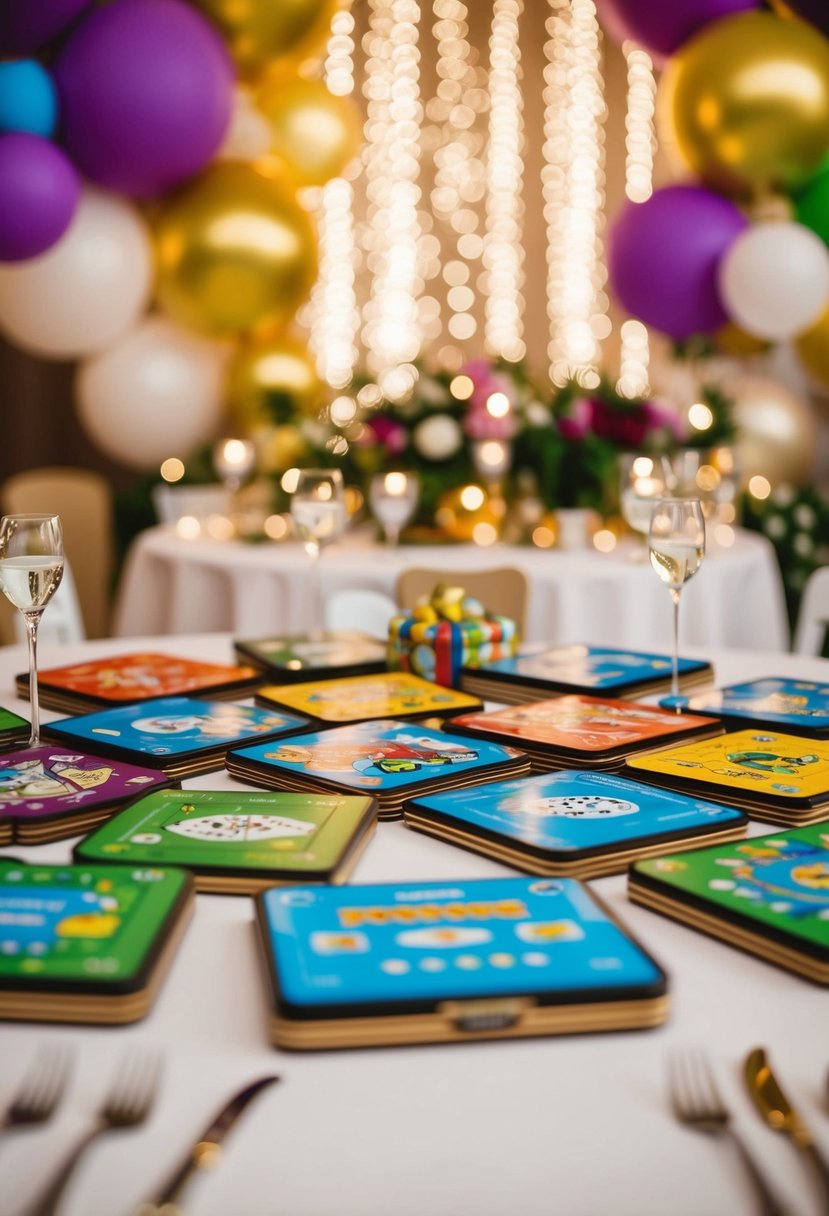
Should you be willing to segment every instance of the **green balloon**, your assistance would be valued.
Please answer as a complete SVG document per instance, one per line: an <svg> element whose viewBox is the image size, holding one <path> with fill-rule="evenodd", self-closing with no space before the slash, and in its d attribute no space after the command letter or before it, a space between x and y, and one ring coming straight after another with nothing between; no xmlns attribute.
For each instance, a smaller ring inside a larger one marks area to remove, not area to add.
<svg viewBox="0 0 829 1216"><path fill-rule="evenodd" d="M829 158L826 158L816 176L794 197L796 215L799 222L813 231L829 246Z"/></svg>

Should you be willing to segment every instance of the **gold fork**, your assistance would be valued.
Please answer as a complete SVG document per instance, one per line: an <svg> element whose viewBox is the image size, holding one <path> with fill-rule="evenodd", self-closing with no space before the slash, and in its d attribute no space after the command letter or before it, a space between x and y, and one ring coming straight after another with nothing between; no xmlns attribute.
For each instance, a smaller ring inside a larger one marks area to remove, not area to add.
<svg viewBox="0 0 829 1216"><path fill-rule="evenodd" d="M26 1211L26 1216L54 1216L72 1173L85 1150L101 1135L110 1130L136 1127L145 1121L154 1101L160 1070L158 1054L136 1053L125 1058L114 1083L97 1114L94 1124L72 1149L41 1192Z"/></svg>
<svg viewBox="0 0 829 1216"><path fill-rule="evenodd" d="M753 1184L758 1206L757 1211L763 1216L786 1216L785 1210L778 1201L733 1125L730 1113L722 1100L706 1057L701 1051L675 1052L669 1059L669 1090L672 1109L677 1120L695 1130L714 1136L728 1136L737 1148L744 1166Z"/></svg>
<svg viewBox="0 0 829 1216"><path fill-rule="evenodd" d="M31 1062L12 1101L0 1118L0 1132L10 1128L38 1124L47 1121L57 1108L64 1091L69 1071L70 1053L61 1046L45 1045L40 1049Z"/></svg>

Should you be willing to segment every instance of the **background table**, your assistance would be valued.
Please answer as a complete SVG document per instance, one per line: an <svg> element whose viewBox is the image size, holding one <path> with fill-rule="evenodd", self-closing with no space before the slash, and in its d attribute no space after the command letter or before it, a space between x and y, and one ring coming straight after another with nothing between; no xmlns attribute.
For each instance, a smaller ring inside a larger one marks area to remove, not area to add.
<svg viewBox="0 0 829 1216"><path fill-rule="evenodd" d="M38 1045L56 1040L73 1046L77 1056L71 1087L56 1119L40 1130L15 1135L0 1146L0 1206L5 1216L16 1216L46 1163L68 1148L88 1125L124 1051L136 1045L158 1045L167 1058L162 1090L153 1118L139 1130L113 1134L89 1152L66 1197L63 1216L125 1216L160 1183L210 1116L239 1085L274 1069L284 1080L259 1098L226 1141L226 1156L214 1175L197 1179L185 1200L187 1216L584 1216L748 1216L754 1209L741 1168L730 1146L682 1128L670 1117L665 1090L666 1056L677 1045L705 1045L745 1138L760 1156L793 1216L817 1216L820 1207L808 1173L791 1146L760 1122L740 1084L740 1065L748 1048L764 1044L824 1150L829 1152L826 1076L829 1063L829 997L827 991L628 902L623 875L591 883L666 968L670 977L672 1009L668 1023L655 1030L504 1042L291 1054L272 1049L265 1032L265 986L253 928L252 902L247 898L199 895L196 912L150 1017L132 1028L105 1029L0 1024L0 1108L9 1099ZM381 824L352 876L352 882L449 880L510 874L508 868L390 822ZM829 661L799 657L713 651L719 683L770 673L829 679ZM217 636L142 639L138 645L198 658L230 660L231 639ZM44 665L127 651L134 640L44 649ZM0 649L0 703L16 709L12 677L26 665L22 648ZM3 852L31 860L67 861L71 841ZM224 772L189 780L187 787L228 788L235 784Z"/></svg>
<svg viewBox="0 0 829 1216"><path fill-rule="evenodd" d="M456 545L383 547L354 537L324 551L319 565L323 597L343 588L375 589L393 596L397 576L407 566L436 567L461 583L464 571L506 566L521 568L530 580L526 639L531 641L588 642L644 648L671 648L671 604L667 593L647 563L630 561L629 549L616 553L544 551L529 547ZM172 528L153 528L139 535L128 554L114 616L115 635L232 630L237 636L255 637L278 631L304 633L309 627L308 559L299 543L259 544L181 539ZM681 637L683 644L788 650L788 630L781 576L773 546L761 535L737 529L733 548L710 546L701 570L682 592Z"/></svg>

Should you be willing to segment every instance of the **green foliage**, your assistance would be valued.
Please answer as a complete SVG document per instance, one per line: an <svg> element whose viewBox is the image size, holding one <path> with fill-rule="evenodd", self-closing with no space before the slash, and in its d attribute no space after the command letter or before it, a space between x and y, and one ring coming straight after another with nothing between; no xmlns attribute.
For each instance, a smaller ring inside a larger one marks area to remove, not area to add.
<svg viewBox="0 0 829 1216"><path fill-rule="evenodd" d="M745 526L762 533L771 541L776 551L783 579L790 625L793 630L797 620L803 590L810 574L818 568L829 563L829 500L814 486L795 488L781 485L765 502L746 495L743 506L743 518Z"/></svg>

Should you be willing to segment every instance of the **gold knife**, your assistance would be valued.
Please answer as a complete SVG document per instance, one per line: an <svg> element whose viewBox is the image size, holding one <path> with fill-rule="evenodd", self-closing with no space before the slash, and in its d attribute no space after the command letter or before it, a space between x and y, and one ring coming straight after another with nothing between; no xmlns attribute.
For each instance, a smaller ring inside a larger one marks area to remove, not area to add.
<svg viewBox="0 0 829 1216"><path fill-rule="evenodd" d="M213 1169L221 1158L221 1143L228 1132L254 1097L264 1089L280 1079L277 1075L267 1075L248 1085L232 1097L222 1108L189 1150L183 1162L175 1171L155 1199L141 1205L135 1216L183 1216L177 1201L193 1174L202 1169Z"/></svg>
<svg viewBox="0 0 829 1216"><path fill-rule="evenodd" d="M754 1048L745 1060L745 1077L749 1092L759 1112L771 1128L788 1135L807 1158L823 1190L824 1213L829 1216L829 1165L815 1144L808 1128L781 1088L769 1064L764 1048Z"/></svg>

